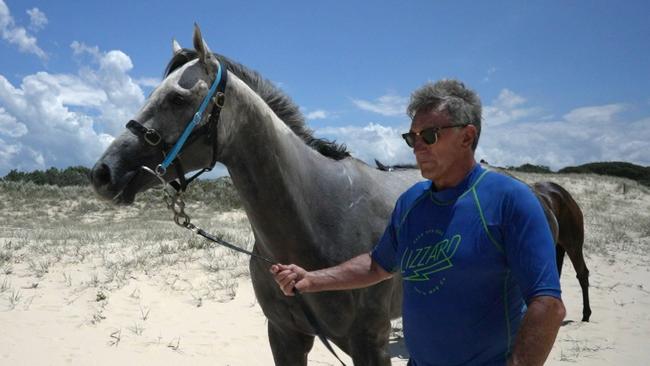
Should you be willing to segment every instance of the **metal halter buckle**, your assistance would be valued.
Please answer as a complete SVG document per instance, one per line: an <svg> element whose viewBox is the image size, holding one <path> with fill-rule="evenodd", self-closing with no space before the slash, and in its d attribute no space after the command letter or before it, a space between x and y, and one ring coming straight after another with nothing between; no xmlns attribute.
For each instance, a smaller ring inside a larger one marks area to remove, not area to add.
<svg viewBox="0 0 650 366"><path fill-rule="evenodd" d="M166 172L166 168L160 164L156 166L155 171L155 175L159 176L157 177L162 177ZM163 179L163 181L163 186L165 183Z"/></svg>
<svg viewBox="0 0 650 366"><path fill-rule="evenodd" d="M152 129L147 129L143 137L146 142L151 145L154 146L158 145L162 140L161 136L160 135L156 130Z"/></svg>
<svg viewBox="0 0 650 366"><path fill-rule="evenodd" d="M213 100L215 104L218 108L223 108L225 101L225 94L222 92L217 92L216 95Z"/></svg>

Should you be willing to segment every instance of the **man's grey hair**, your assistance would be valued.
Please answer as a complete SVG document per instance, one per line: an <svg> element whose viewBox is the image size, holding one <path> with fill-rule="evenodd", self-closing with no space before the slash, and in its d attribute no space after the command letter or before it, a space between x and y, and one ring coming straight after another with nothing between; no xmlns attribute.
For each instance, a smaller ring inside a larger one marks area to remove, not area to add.
<svg viewBox="0 0 650 366"><path fill-rule="evenodd" d="M477 135L471 149L475 150L481 133L481 120L482 108L480 99L476 92L466 87L462 82L452 79L444 79L433 83L429 82L417 89L412 93L407 111L408 115L412 120L417 112L428 112L432 110L443 111L449 115L452 125L463 125L470 124L475 126L477 130Z"/></svg>

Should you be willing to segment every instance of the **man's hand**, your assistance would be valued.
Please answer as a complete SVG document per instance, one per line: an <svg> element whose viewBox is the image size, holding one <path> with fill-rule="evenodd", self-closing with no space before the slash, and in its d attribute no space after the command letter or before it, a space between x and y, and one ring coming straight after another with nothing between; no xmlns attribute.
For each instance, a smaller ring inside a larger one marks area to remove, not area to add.
<svg viewBox="0 0 650 366"><path fill-rule="evenodd" d="M294 296L294 288L301 292L309 288L309 281L305 278L308 272L299 266L293 264L289 265L278 264L271 266L270 271L274 278L274 279L286 296Z"/></svg>
<svg viewBox="0 0 650 366"><path fill-rule="evenodd" d="M383 268L373 261L369 253L363 253L339 265L322 269L312 271L308 271L294 264L288 265L279 264L270 266L270 271L283 293L288 296L294 296L294 289L304 293L311 292L355 289L369 286L375 284L391 277L391 273L385 271Z"/></svg>

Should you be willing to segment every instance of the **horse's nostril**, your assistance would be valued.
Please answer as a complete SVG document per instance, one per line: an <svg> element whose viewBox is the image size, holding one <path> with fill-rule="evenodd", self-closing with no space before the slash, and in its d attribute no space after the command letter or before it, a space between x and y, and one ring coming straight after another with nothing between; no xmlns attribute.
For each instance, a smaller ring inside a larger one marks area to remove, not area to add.
<svg viewBox="0 0 650 366"><path fill-rule="evenodd" d="M91 176L92 181L96 186L105 185L111 181L111 176L110 169L107 164L102 163L97 165L96 165L92 171Z"/></svg>

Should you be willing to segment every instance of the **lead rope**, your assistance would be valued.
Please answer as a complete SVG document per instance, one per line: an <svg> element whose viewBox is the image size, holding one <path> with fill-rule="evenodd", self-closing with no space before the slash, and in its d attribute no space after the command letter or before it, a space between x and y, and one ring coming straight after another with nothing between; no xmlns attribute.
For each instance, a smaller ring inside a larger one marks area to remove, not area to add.
<svg viewBox="0 0 650 366"><path fill-rule="evenodd" d="M191 217L184 211L185 204L181 196L184 190L174 190L173 193L165 187L171 186L166 183L161 176L144 165L142 169L155 176L160 180L162 184L161 189L164 195L164 200L168 209L172 211L174 215L173 220L177 225L183 227L208 240L230 249L247 255L272 265L279 264L270 259L232 244L218 237L207 232L191 223ZM294 287L294 292L296 300L304 313L306 318L314 330L315 333L324 345L343 366L347 366L339 357L322 331L322 328L315 315L307 305L301 293ZM172 189L176 188L172 186Z"/></svg>

